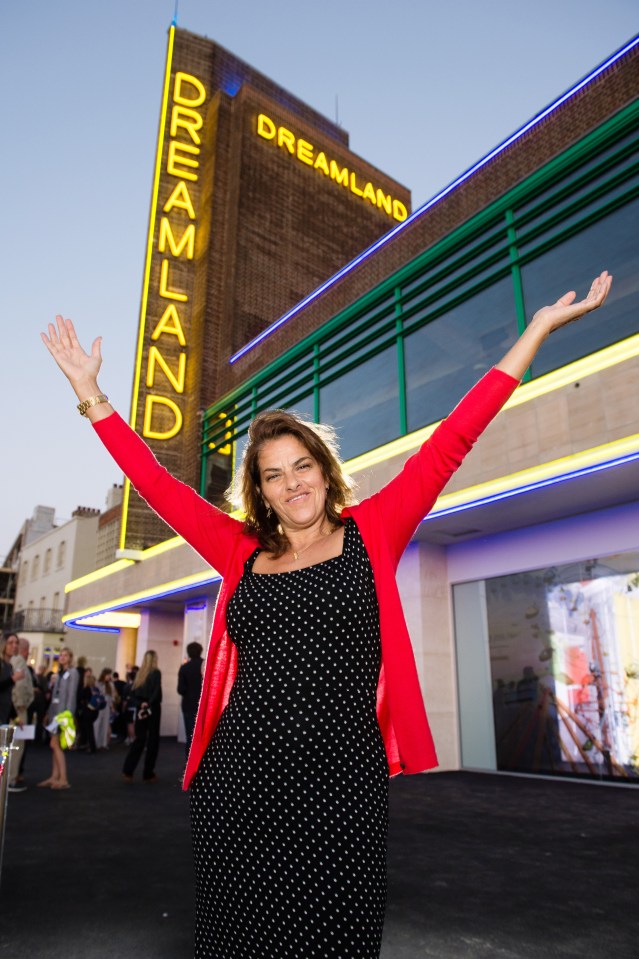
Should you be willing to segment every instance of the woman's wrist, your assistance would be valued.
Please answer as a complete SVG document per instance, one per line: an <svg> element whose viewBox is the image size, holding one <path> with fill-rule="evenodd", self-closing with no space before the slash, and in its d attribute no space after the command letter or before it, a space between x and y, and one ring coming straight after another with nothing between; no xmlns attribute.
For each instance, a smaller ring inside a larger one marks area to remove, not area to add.
<svg viewBox="0 0 639 959"><path fill-rule="evenodd" d="M109 402L107 395L103 393L95 379L88 379L74 382L73 387L79 402L77 406L78 411L92 422L105 418L115 411Z"/></svg>
<svg viewBox="0 0 639 959"><path fill-rule="evenodd" d="M73 389L79 401L82 402L96 395L100 395L102 391L95 379L85 379L72 382Z"/></svg>
<svg viewBox="0 0 639 959"><path fill-rule="evenodd" d="M537 342L537 346L538 348L550 335L552 331L547 321L542 317L534 316L528 326L527 331Z"/></svg>
<svg viewBox="0 0 639 959"><path fill-rule="evenodd" d="M495 368L507 373L517 379L521 380L550 332L547 325L542 321L533 318L530 324Z"/></svg>

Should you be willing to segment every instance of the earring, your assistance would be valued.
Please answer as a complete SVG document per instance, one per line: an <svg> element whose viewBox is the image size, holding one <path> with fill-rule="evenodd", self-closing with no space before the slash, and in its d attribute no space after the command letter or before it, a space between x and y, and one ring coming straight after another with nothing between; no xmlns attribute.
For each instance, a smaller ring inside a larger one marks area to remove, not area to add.
<svg viewBox="0 0 639 959"><path fill-rule="evenodd" d="M269 520L272 514L272 509L269 504L266 507L266 513Z"/></svg>

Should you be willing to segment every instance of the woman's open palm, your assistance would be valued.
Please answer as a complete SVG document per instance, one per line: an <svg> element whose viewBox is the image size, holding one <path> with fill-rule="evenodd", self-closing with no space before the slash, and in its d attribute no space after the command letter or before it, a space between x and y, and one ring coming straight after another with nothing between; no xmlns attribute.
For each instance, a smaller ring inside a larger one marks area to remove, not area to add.
<svg viewBox="0 0 639 959"><path fill-rule="evenodd" d="M62 371L72 383L89 380L96 380L102 362L101 351L101 337L96 338L93 342L90 355L83 349L78 340L72 321L59 315L56 318L57 327L52 323L48 323L48 335L41 332L41 337L45 345Z"/></svg>
<svg viewBox="0 0 639 959"><path fill-rule="evenodd" d="M600 307L608 295L612 282L612 277L607 271L603 271L599 276L594 279L586 297L576 303L576 291L571 291L563 295L553 304L542 308L536 312L533 318L533 322L542 323L547 327L547 332L550 333L578 319L584 315Z"/></svg>

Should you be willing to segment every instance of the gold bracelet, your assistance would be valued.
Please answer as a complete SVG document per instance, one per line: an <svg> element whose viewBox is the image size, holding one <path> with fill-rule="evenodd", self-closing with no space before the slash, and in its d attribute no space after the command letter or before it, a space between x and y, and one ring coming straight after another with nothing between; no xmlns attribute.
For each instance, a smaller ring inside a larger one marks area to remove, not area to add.
<svg viewBox="0 0 639 959"><path fill-rule="evenodd" d="M92 407L102 403L108 402L108 397L104 394L100 394L84 400L77 405L78 410L82 416L87 416L87 410Z"/></svg>

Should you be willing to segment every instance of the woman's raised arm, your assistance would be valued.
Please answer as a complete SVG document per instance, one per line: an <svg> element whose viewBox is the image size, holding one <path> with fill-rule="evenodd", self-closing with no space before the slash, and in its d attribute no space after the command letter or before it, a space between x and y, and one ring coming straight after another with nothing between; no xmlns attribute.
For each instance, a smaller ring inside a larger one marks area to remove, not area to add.
<svg viewBox="0 0 639 959"><path fill-rule="evenodd" d="M41 334L42 340L71 385L80 401L79 409L92 423L101 441L137 491L168 525L183 538L220 572L224 573L236 536L240 535L244 525L202 498L187 484L175 478L160 464L146 444L111 407L98 384L98 376L102 362L100 337L96 338L89 354L80 345L72 322L57 315L55 324L48 324L48 334Z"/></svg>
<svg viewBox="0 0 639 959"><path fill-rule="evenodd" d="M577 292L571 291L566 293L552 305L544 307L536 312L526 330L498 364L496 368L512 376L516 379L521 380L544 341L553 332L601 306L608 295L612 282L612 276L604 270L593 282L587 296L579 302L575 302Z"/></svg>
<svg viewBox="0 0 639 959"><path fill-rule="evenodd" d="M566 293L555 304L540 309L534 316L527 329L499 363L476 384L415 454L407 460L401 472L369 500L379 504L379 512L392 535L393 556L397 562L419 523L430 510L444 487L479 437L513 392L545 339L554 331L603 305L610 289L612 277L605 270L593 282L586 298L575 304L575 292Z"/></svg>

